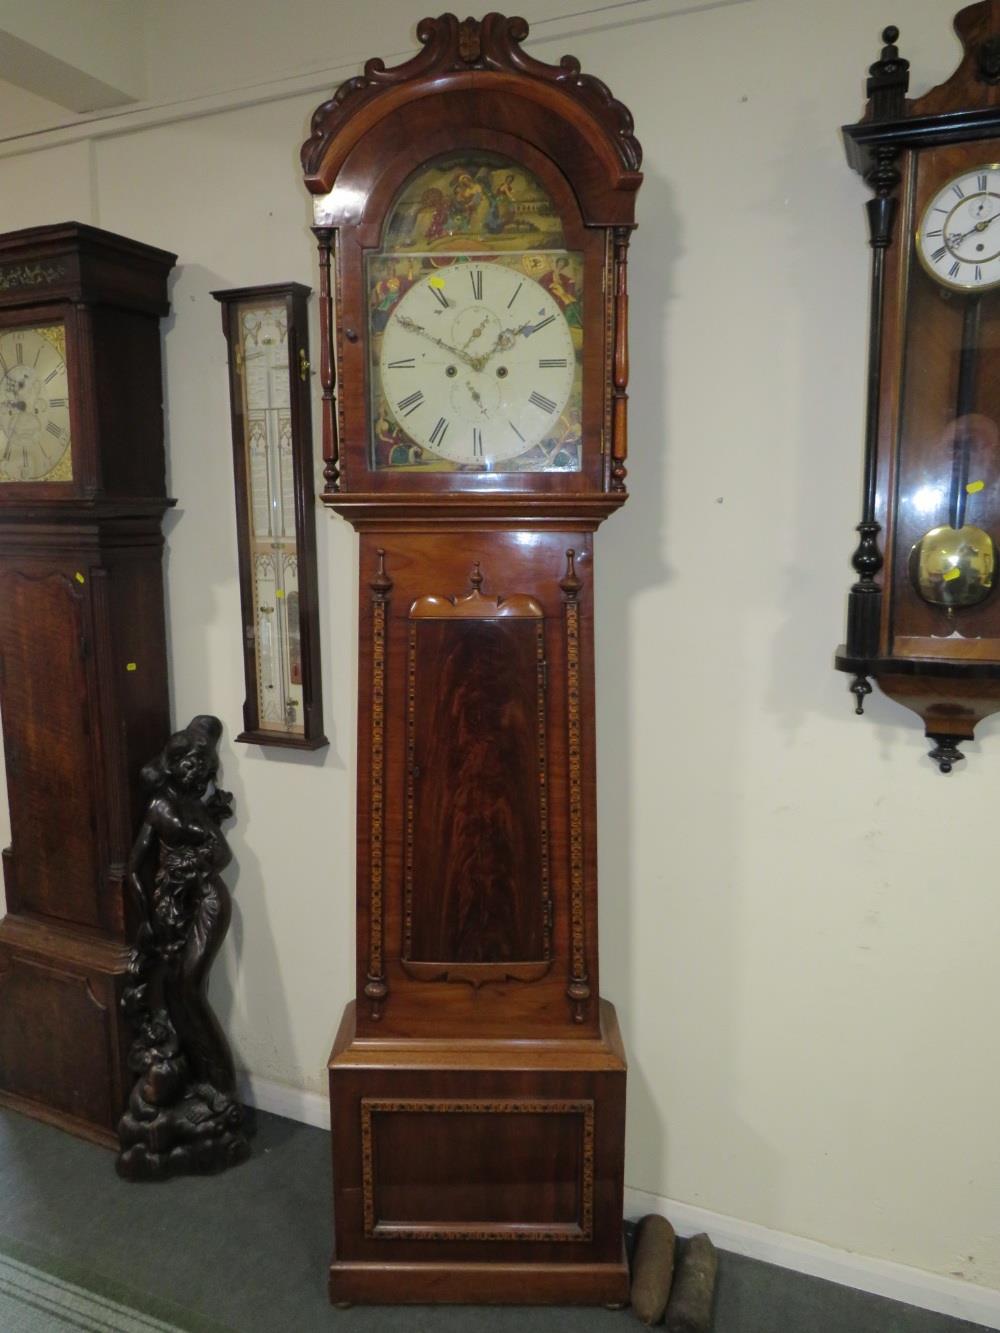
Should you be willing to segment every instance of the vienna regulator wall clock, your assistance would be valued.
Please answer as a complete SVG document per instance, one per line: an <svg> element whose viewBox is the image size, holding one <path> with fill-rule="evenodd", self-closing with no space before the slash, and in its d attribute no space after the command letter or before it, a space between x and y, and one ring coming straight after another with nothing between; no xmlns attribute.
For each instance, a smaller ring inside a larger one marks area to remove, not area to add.
<svg viewBox="0 0 1000 1333"><path fill-rule="evenodd" d="M859 713L873 677L886 694L921 715L940 769L950 771L978 722L1000 708L1000 601L996 543L1000 536L1000 34L1000 0L983 0L960 11L954 20L965 56L951 79L915 101L907 99L908 62L899 57L896 28L885 29L882 56L871 68L865 118L844 128L849 160L875 191L868 209L873 258L863 511L854 563L858 578L850 593L846 644L838 650L837 667L852 674Z"/></svg>
<svg viewBox="0 0 1000 1333"><path fill-rule="evenodd" d="M522 51L527 24L492 13L479 22L446 16L419 24L422 53L393 70L374 59L317 111L302 156L320 247L325 502L361 533L357 999L347 1009L329 1064L335 1151L335 1247L329 1290L336 1301L622 1302L628 1293L622 1234L625 1059L612 1006L598 996L592 533L626 499L627 257L641 159L628 111L570 56L550 67Z"/></svg>

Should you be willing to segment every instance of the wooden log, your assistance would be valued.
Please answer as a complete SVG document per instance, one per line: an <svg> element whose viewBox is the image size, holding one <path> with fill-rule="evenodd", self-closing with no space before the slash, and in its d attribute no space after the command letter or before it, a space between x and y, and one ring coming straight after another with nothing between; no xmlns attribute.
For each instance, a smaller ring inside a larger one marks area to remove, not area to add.
<svg viewBox="0 0 1000 1333"><path fill-rule="evenodd" d="M674 1270L674 1260L676 1237L674 1229L668 1220L654 1213L641 1218L636 1231L631 1298L633 1311L639 1320L646 1325L658 1324L663 1318L670 1293Z"/></svg>
<svg viewBox="0 0 1000 1333"><path fill-rule="evenodd" d="M709 1333L717 1271L717 1252L708 1235L700 1234L683 1242L677 1262L675 1278L666 1312L666 1328L669 1333Z"/></svg>

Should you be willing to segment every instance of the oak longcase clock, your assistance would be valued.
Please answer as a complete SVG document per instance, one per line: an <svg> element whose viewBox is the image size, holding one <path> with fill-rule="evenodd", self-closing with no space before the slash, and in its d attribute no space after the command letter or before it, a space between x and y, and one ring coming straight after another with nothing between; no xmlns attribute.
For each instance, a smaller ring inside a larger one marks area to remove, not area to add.
<svg viewBox="0 0 1000 1333"><path fill-rule="evenodd" d="M117 1146L117 1124L135 1075L126 1067L129 1039L119 1005L128 965L127 861L143 804L138 782L141 766L169 735L161 522L166 507L160 333L174 255L84 224L66 223L0 235L0 697L12 842L2 855L7 913L0 922L0 1101L99 1142Z"/></svg>
<svg viewBox="0 0 1000 1333"><path fill-rule="evenodd" d="M854 565L859 576L850 593L846 644L837 652L837 667L850 673L859 713L873 677L886 694L919 714L934 745L930 755L946 773L963 757L958 745L972 738L977 722L1000 708L1000 601L997 544L1000 539L1000 37L1000 1L984 0L960 10L955 20L965 57L951 79L916 100L907 100L908 62L899 55L896 28L885 29L882 56L872 67L866 116L844 130L849 160L875 191L868 205L873 256L863 513Z"/></svg>
<svg viewBox="0 0 1000 1333"><path fill-rule="evenodd" d="M302 157L320 251L325 502L360 531L357 998L347 1009L329 1064L334 1143L335 1246L329 1288L336 1301L623 1302L629 1289L622 1245L625 1060L613 1008L598 994L593 639L593 531L626 500L627 258L641 159L628 111L571 57L552 67L523 52L527 24L492 13L479 22L446 15L418 25L423 52L394 70L374 59L317 111Z"/></svg>

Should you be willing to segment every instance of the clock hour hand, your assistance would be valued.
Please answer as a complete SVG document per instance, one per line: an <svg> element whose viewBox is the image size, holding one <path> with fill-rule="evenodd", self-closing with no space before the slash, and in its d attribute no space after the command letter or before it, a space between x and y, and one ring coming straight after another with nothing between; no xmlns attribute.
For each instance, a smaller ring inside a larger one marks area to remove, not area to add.
<svg viewBox="0 0 1000 1333"><path fill-rule="evenodd" d="M504 329L500 332L493 347L479 359L484 367L497 352L508 350L514 346L517 336L528 326L521 326L517 328Z"/></svg>
<svg viewBox="0 0 1000 1333"><path fill-rule="evenodd" d="M979 221L963 233L952 235L946 238L948 245L951 247L957 246L970 236L977 232L982 232L986 230L988 226L1000 216L1000 210L987 218Z"/></svg>

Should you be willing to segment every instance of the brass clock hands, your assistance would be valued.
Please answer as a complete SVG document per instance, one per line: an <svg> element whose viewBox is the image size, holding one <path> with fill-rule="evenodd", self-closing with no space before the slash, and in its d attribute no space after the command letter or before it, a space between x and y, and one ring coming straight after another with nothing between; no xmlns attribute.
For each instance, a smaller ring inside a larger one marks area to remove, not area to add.
<svg viewBox="0 0 1000 1333"><path fill-rule="evenodd" d="M472 383L467 381L466 385L472 399L478 407L482 415L489 418L489 413L483 402L482 396Z"/></svg>
<svg viewBox="0 0 1000 1333"><path fill-rule="evenodd" d="M421 325L404 314L399 314L396 319L400 326L410 332L417 333L466 363L476 371L482 368L479 363L482 358L472 356L460 349L454 347L435 335L431 334Z"/></svg>
<svg viewBox="0 0 1000 1333"><path fill-rule="evenodd" d="M980 220L965 232L948 236L947 239L949 246L953 247L961 244L963 241L976 232L984 232L997 217L1000 217L1000 210L988 218Z"/></svg>

